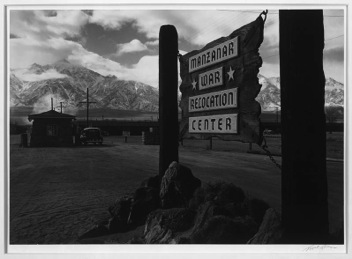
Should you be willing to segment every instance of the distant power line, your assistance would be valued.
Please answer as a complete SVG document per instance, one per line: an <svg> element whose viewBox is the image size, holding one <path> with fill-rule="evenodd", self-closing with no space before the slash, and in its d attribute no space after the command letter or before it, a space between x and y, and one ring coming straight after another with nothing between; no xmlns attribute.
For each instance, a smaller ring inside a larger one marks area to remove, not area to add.
<svg viewBox="0 0 352 259"><path fill-rule="evenodd" d="M331 38L324 40L327 41L341 37L343 37L345 35L344 34Z"/></svg>

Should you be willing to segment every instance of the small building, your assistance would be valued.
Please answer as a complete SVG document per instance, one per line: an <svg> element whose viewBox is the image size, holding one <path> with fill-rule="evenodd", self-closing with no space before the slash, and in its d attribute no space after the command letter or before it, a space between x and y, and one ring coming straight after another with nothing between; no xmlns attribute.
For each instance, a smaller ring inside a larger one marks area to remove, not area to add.
<svg viewBox="0 0 352 259"><path fill-rule="evenodd" d="M30 147L51 146L68 146L73 145L73 141L74 129L73 121L75 120L75 116L58 112L54 110L50 110L39 114L33 114L28 116L28 120L31 122L33 119L33 122L30 139Z"/></svg>

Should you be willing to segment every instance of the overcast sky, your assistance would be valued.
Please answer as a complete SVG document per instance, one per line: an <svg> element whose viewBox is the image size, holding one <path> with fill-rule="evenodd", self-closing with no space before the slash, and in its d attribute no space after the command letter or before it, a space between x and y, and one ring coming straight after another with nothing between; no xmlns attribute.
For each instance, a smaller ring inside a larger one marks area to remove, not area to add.
<svg viewBox="0 0 352 259"><path fill-rule="evenodd" d="M177 28L179 39L179 51L183 53L202 48L207 43L223 36L227 36L233 31L257 18L261 10L174 10L112 10L44 10L10 10L10 17L9 43L10 49L10 69L16 69L23 68L35 63L43 65L50 64L60 60L65 59L74 64L82 65L103 75L114 75L122 79L134 80L143 82L158 88L158 37L160 26L166 24L172 24ZM325 39L324 62L324 69L327 77L331 77L343 83L344 71L344 14L342 10L324 10ZM264 32L264 42L259 50L264 62L259 72L266 77L279 76L279 26L277 10L269 10ZM54 71L49 71L46 77L61 77Z"/></svg>

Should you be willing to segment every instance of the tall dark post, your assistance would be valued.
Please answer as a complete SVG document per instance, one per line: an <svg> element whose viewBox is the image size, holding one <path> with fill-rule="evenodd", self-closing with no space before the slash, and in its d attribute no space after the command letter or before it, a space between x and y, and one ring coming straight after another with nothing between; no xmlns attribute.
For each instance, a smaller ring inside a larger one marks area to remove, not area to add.
<svg viewBox="0 0 352 259"><path fill-rule="evenodd" d="M323 68L324 31L323 16L323 10L284 10L279 12L280 30L280 66L281 88L281 114L282 136L282 217L285 230L285 241L296 244L323 243L326 239L329 230L327 192L326 159L326 141L324 105L325 78Z"/></svg>
<svg viewBox="0 0 352 259"><path fill-rule="evenodd" d="M178 161L178 134L179 130L178 125L178 105L177 101L178 79L178 68L177 64L178 46L178 35L175 27L171 25L165 25L160 27L159 40L159 107L160 129L160 143L159 166L159 175L163 176L166 170L172 161Z"/></svg>

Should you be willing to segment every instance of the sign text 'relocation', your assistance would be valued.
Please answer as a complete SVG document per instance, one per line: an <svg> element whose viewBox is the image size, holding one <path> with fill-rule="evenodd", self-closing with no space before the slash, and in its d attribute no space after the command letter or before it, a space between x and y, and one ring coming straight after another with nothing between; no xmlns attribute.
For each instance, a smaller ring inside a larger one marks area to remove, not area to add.
<svg viewBox="0 0 352 259"><path fill-rule="evenodd" d="M206 94L194 96L189 98L189 112L208 111L213 110L217 110L231 108L236 108L237 106L237 87L232 89L222 91L214 92Z"/></svg>

